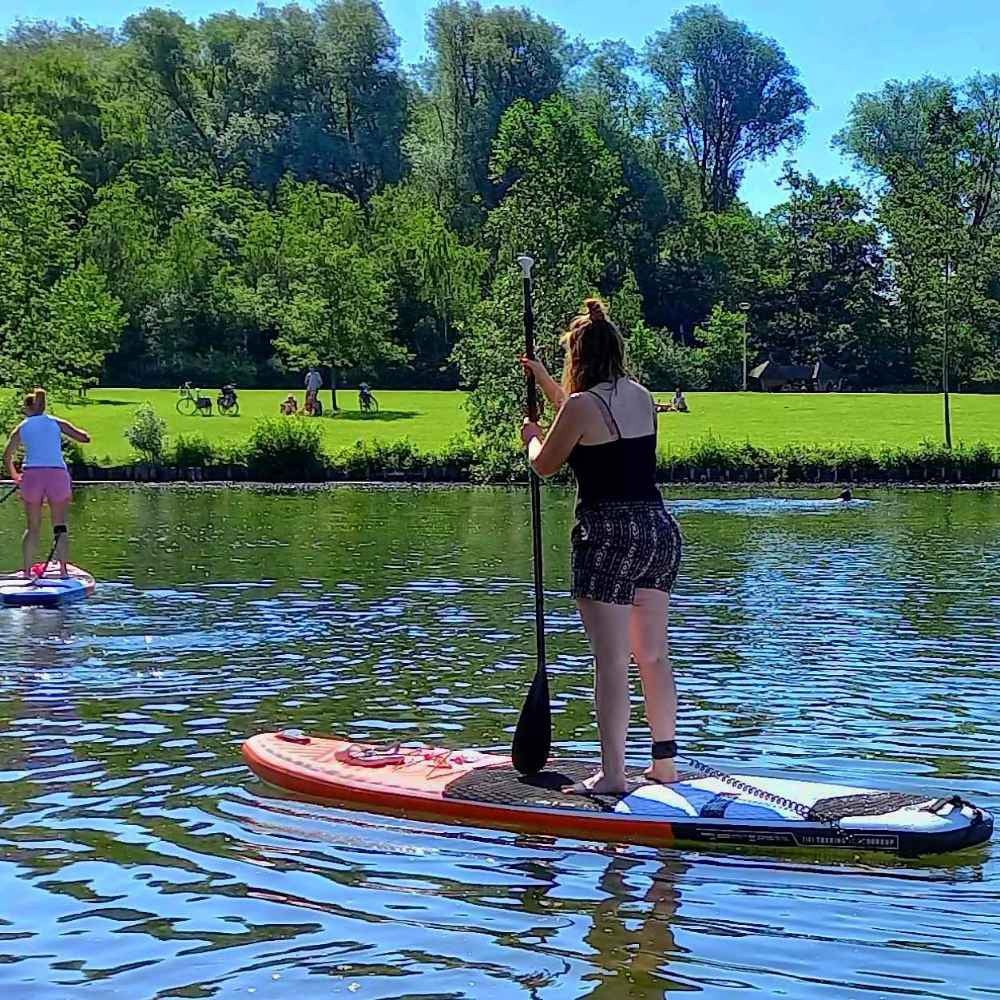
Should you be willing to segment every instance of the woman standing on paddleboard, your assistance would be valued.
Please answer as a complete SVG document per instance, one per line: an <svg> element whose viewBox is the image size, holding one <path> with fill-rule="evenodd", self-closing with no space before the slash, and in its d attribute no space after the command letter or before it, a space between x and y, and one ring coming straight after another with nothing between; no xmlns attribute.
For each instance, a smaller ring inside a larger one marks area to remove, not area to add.
<svg viewBox="0 0 1000 1000"><path fill-rule="evenodd" d="M46 413L46 391L37 387L24 398L25 419L13 430L4 453L4 463L12 480L19 485L26 513L27 527L23 537L22 552L24 577L30 577L32 563L39 541L43 507L46 501L50 507L56 544L55 551L63 579L68 576L69 549L67 515L72 496L72 483L62 452L62 435L82 443L90 443L90 435L66 421L55 418ZM15 465L15 455L19 447L24 449L25 457L20 475Z"/></svg>
<svg viewBox="0 0 1000 1000"><path fill-rule="evenodd" d="M548 434L526 419L521 433L533 468L540 476L551 476L568 462L578 481L577 520L571 535L572 593L578 606L595 661L595 703L602 750L602 770L567 790L580 793L620 793L626 790L625 750L630 713L629 658L632 654L639 669L653 742L648 778L663 782L674 781L676 694L667 648L668 598L680 564L682 540L677 523L665 507L655 480L657 429L655 404L648 390L626 375L623 338L598 299L587 299L584 312L573 320L562 339L566 354L562 386L553 379L538 360L521 359L558 412Z"/></svg>

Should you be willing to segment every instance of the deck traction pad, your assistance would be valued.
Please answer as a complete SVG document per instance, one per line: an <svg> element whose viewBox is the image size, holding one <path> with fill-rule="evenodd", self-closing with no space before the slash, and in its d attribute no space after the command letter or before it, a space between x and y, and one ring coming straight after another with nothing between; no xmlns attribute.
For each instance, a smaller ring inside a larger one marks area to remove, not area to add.
<svg viewBox="0 0 1000 1000"><path fill-rule="evenodd" d="M557 809L581 812L612 812L624 795L569 795L561 791L563 787L590 776L598 765L594 762L554 758L546 769L531 777L524 777L511 766L503 765L478 768L450 783L443 791L443 798L516 807ZM825 798L815 802L816 819L835 820L851 817L881 815L929 801L926 795L881 791ZM643 778L642 769L630 767L628 774L630 792L643 785L652 784ZM701 776L697 771L678 769L678 781L691 781Z"/></svg>
<svg viewBox="0 0 1000 1000"><path fill-rule="evenodd" d="M581 812L611 812L624 795L571 795L560 791L563 787L592 776L599 763L554 758L546 769L530 777L524 777L510 765L501 765L478 768L450 783L443 792L444 798L484 803L535 808L553 808ZM628 772L629 792L648 782L644 779L640 768L629 768ZM679 780L692 780L697 776L694 772L679 771Z"/></svg>
<svg viewBox="0 0 1000 1000"><path fill-rule="evenodd" d="M900 792L872 792L819 799L812 808L817 817L833 820L838 820L850 817L859 817L884 815L900 809L931 801L927 795L918 795Z"/></svg>

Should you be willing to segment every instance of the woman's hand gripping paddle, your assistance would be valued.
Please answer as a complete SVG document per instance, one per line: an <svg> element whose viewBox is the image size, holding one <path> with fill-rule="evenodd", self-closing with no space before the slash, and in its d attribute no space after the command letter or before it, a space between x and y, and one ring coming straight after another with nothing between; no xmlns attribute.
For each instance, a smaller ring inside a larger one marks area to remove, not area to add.
<svg viewBox="0 0 1000 1000"><path fill-rule="evenodd" d="M549 689L545 659L544 608L540 484L538 475L529 467L529 480L531 504L535 610L536 650L536 669L515 730L512 746L512 762L517 771L524 775L534 774L542 770L547 762L551 746L551 713ZM523 280L525 355L530 359L534 358L534 321L532 305L532 284L531 271L535 260L525 255L518 258ZM538 421L537 390L534 377L529 373L527 379L527 405L529 421Z"/></svg>

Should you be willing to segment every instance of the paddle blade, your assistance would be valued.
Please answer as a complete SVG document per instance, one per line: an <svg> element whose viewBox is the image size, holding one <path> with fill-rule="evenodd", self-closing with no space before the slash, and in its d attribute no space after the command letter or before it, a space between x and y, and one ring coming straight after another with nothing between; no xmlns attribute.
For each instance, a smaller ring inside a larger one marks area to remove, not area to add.
<svg viewBox="0 0 1000 1000"><path fill-rule="evenodd" d="M546 766L551 746L551 711L547 673L543 669L536 672L522 709L512 743L512 762L516 770L523 775L536 774Z"/></svg>

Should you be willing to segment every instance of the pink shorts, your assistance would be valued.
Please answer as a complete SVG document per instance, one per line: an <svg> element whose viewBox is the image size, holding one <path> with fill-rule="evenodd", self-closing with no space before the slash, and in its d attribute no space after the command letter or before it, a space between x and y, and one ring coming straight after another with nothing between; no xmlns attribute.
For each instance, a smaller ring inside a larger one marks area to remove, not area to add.
<svg viewBox="0 0 1000 1000"><path fill-rule="evenodd" d="M64 468L44 467L46 468L30 468L23 471L20 488L22 500L28 504L39 504L46 500L50 503L68 503L72 498L72 483L68 471Z"/></svg>

